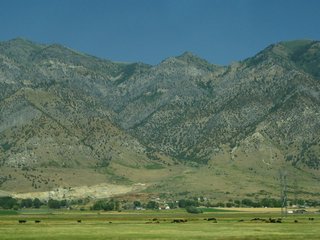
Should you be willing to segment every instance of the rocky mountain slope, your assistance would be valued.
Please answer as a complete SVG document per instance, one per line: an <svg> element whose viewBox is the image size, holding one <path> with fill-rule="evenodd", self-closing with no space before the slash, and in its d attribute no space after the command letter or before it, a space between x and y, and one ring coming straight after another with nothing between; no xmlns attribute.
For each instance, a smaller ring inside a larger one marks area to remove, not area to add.
<svg viewBox="0 0 320 240"><path fill-rule="evenodd" d="M241 195L255 190L270 189L276 182L279 169L287 168L293 179L301 176L301 185L310 187L309 192L313 192L319 182L320 150L319 140L320 132L320 42L305 40L286 42L271 45L253 57L227 66L214 65L188 52L176 57L171 57L154 66L141 63L117 63L93 57L56 44L52 45L35 44L23 38L0 43L0 156L1 172L0 181L2 189L33 190L37 191L55 187L98 184L104 181L125 184L132 184L142 181L149 184L148 191L170 192L178 186L183 193L186 181L192 187L191 192L218 192L227 187ZM211 185L206 183L208 179L220 182L214 191ZM232 183L229 176L233 176L243 181ZM261 179L253 184L249 178ZM238 192L237 184L244 187ZM201 181L204 172L207 180Z"/></svg>

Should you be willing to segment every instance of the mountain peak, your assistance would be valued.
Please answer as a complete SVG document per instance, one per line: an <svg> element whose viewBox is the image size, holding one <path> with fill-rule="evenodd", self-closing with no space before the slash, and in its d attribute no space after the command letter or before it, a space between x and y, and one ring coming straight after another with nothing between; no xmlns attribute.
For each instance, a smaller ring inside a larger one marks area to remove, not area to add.
<svg viewBox="0 0 320 240"><path fill-rule="evenodd" d="M174 58L184 62L188 64L197 66L198 68L202 68L213 71L219 67L220 66L216 65L210 63L206 60L200 57L189 51L185 51L184 53L179 56L178 56Z"/></svg>
<svg viewBox="0 0 320 240"><path fill-rule="evenodd" d="M0 42L0 49L1 53L6 55L13 59L14 59L19 62L24 61L28 61L29 56L36 51L42 49L45 45L35 43L25 38L19 37L15 38L8 41Z"/></svg>
<svg viewBox="0 0 320 240"><path fill-rule="evenodd" d="M184 53L176 57L176 59L177 59L188 62L195 60L199 60L197 59L204 60L202 59L191 52L189 51L185 51Z"/></svg>
<svg viewBox="0 0 320 240"><path fill-rule="evenodd" d="M303 39L305 40L299 40L283 41L276 43L270 45L260 52L253 57L246 59L247 64L252 65L256 65L266 60L273 59L278 64L282 64L286 65L291 64L295 65L298 68L302 69L307 72L318 78L320 77L319 70L319 58L320 42L318 41Z"/></svg>
<svg viewBox="0 0 320 240"><path fill-rule="evenodd" d="M8 41L8 42L13 43L31 43L33 42L27 39L28 38L20 37L16 37L18 38L14 38Z"/></svg>
<svg viewBox="0 0 320 240"><path fill-rule="evenodd" d="M290 41L283 41L273 44L270 45L261 52L270 52L283 57L289 57L296 54L297 52L300 53L307 51L310 46L317 42L318 41L308 40L294 40Z"/></svg>
<svg viewBox="0 0 320 240"><path fill-rule="evenodd" d="M303 48L310 45L311 44L315 42L316 41L305 39L300 39L302 40L298 40L286 41L280 42L277 44L275 45L280 45L285 47L287 49L293 51L295 51L301 48Z"/></svg>
<svg viewBox="0 0 320 240"><path fill-rule="evenodd" d="M5 44L9 46L9 47L30 48L36 48L45 46L44 44L40 44L32 41L26 38L22 37L16 37L18 38L14 38L7 41L2 42L0 43Z"/></svg>

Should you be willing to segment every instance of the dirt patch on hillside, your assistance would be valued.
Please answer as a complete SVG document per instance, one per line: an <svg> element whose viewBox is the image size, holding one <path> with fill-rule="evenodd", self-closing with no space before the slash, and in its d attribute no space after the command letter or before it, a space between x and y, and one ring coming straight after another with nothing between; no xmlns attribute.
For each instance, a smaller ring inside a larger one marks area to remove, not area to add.
<svg viewBox="0 0 320 240"><path fill-rule="evenodd" d="M146 188L145 184L124 185L104 184L97 184L99 185L88 186L84 186L64 188L56 188L50 191L39 192L17 193L12 193L12 196L16 198L38 198L42 200L48 200L49 198L54 199L62 200L63 199L69 199L90 198L94 199L95 198L106 198L118 195L127 194L133 192L140 191Z"/></svg>

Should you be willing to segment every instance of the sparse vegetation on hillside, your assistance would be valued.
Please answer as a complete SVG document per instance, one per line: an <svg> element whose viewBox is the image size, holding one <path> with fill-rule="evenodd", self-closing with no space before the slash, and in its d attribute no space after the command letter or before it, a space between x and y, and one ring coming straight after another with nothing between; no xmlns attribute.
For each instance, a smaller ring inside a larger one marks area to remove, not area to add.
<svg viewBox="0 0 320 240"><path fill-rule="evenodd" d="M227 198L242 199L249 193L254 193L257 198L272 198L280 192L275 187L279 184L278 169L286 168L288 172L288 187L292 195L296 192L294 181L299 182L302 198L305 194L315 199L319 181L320 151L319 138L319 89L319 41L291 41L271 45L252 58L224 67L214 65L188 52L178 57L170 57L154 67L141 63L125 64L99 59L56 44L50 45L35 44L23 38L0 43L0 188L7 191L47 192L51 189L68 189L73 186L95 185L101 183L121 184L135 191L134 183L144 185L145 194L181 193L186 192L218 198L217 202L226 203ZM262 189L271 194L263 196L256 194Z"/></svg>

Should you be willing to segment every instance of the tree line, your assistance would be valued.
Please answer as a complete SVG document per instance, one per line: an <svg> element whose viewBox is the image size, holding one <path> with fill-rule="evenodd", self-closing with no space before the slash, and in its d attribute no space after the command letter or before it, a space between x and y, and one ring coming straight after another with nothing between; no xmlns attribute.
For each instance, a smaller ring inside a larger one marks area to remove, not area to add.
<svg viewBox="0 0 320 240"><path fill-rule="evenodd" d="M265 198L258 200L254 200L247 198L240 200L233 200L231 199L226 202L221 202L213 203L209 201L204 201L203 199L192 198L188 199L182 199L175 201L169 201L161 204L159 201L151 200L146 202L142 202L137 200L130 202L124 200L120 201L115 199L102 199L94 202L89 209L93 210L114 211L137 209L147 209L154 210L166 207L170 209L183 208L191 212L200 206L209 207L271 207L281 207L282 203L279 199L271 198ZM62 200L50 199L47 201L42 201L38 198L32 199L29 198L25 199L17 199L8 196L6 197L0 197L0 209L12 209L17 210L23 208L39 208L43 206L51 209L68 208L74 206L88 206L90 204L88 199L69 200ZM307 206L314 207L320 206L320 200L307 200L299 199L289 201L289 205Z"/></svg>
<svg viewBox="0 0 320 240"><path fill-rule="evenodd" d="M44 203L37 198L33 199L23 199L19 200L8 196L6 197L0 197L0 208L5 209L11 209L28 208L40 208Z"/></svg>

